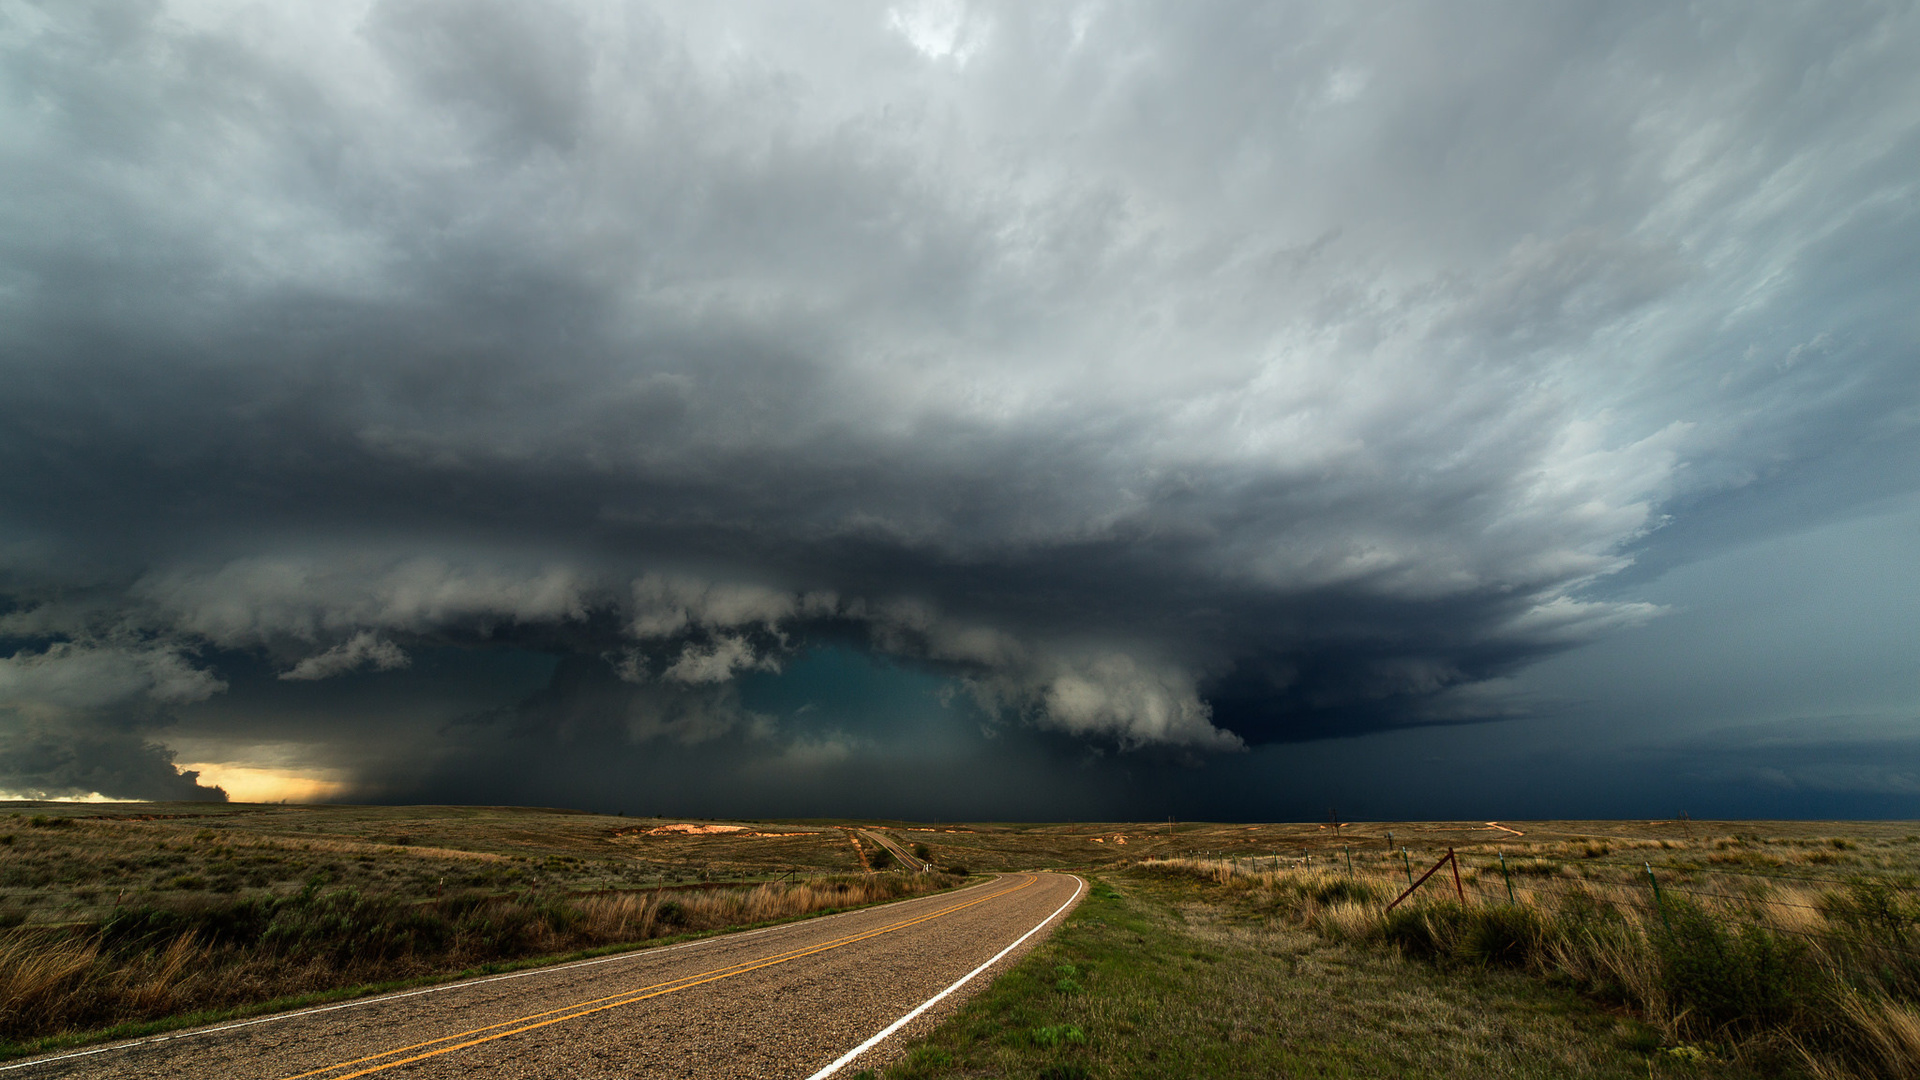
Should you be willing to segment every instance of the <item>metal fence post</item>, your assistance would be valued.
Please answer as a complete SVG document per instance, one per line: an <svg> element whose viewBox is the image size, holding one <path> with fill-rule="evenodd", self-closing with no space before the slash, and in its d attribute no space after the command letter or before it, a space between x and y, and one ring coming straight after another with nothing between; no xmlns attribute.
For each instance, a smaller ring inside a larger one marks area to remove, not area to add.
<svg viewBox="0 0 1920 1080"><path fill-rule="evenodd" d="M1510 905L1516 904L1509 870L1504 856L1504 852L1499 854L1499 859L1505 883Z"/></svg>
<svg viewBox="0 0 1920 1080"><path fill-rule="evenodd" d="M1400 851L1403 857L1403 866L1405 870L1410 888L1413 883L1413 877L1411 873L1410 860L1407 849L1403 846Z"/></svg>
<svg viewBox="0 0 1920 1080"><path fill-rule="evenodd" d="M1343 851L1345 855L1350 878L1355 876L1354 870L1352 862L1350 848L1343 845Z"/></svg>
<svg viewBox="0 0 1920 1080"><path fill-rule="evenodd" d="M1664 904L1658 882L1651 868L1650 862L1644 863L1647 876L1652 887L1656 908L1659 912L1665 929L1670 933L1671 929L1670 921L1664 908Z"/></svg>

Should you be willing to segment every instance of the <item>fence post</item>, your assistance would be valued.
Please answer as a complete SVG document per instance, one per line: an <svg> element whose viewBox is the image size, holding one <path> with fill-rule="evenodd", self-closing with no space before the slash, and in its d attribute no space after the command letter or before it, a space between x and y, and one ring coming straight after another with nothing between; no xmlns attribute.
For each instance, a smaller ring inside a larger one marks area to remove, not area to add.
<svg viewBox="0 0 1920 1080"><path fill-rule="evenodd" d="M1647 876L1652 887L1656 908L1659 912L1665 928L1671 933L1671 925L1667 914L1664 909L1664 903L1657 880L1648 861L1645 866Z"/></svg>
<svg viewBox="0 0 1920 1080"><path fill-rule="evenodd" d="M1345 853L1350 879L1355 876L1354 870L1351 858L1350 848L1343 844L1343 852Z"/></svg>
<svg viewBox="0 0 1920 1080"><path fill-rule="evenodd" d="M1409 888L1386 907L1386 912L1390 912L1400 903L1406 899L1422 884L1437 872L1444 865L1453 865L1458 889L1457 860L1450 849L1448 854L1443 856L1421 875L1417 881L1410 882Z"/></svg>
<svg viewBox="0 0 1920 1080"><path fill-rule="evenodd" d="M1411 873L1410 860L1407 850L1404 846L1400 849L1403 857L1403 866L1405 870L1410 888L1413 883L1413 877Z"/></svg>
<svg viewBox="0 0 1920 1080"><path fill-rule="evenodd" d="M1393 834L1391 830L1388 830L1386 834L1386 847L1390 854L1393 849Z"/></svg>
<svg viewBox="0 0 1920 1080"><path fill-rule="evenodd" d="M1447 857L1456 887L1457 897L1464 907L1464 892L1459 873L1458 862L1453 849L1449 846Z"/></svg>
<svg viewBox="0 0 1920 1080"><path fill-rule="evenodd" d="M1500 863L1509 899L1510 905L1516 904L1510 875L1504 855L1503 851L1499 856Z"/></svg>

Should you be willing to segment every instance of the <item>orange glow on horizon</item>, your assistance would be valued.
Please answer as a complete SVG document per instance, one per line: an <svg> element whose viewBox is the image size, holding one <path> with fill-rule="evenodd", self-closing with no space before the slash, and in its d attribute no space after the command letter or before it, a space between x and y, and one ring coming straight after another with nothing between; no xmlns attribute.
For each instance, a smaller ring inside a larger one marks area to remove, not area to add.
<svg viewBox="0 0 1920 1080"><path fill-rule="evenodd" d="M313 802L329 798L345 790L347 785L328 771L290 768L259 767L235 763L182 763L178 767L185 771L198 771L200 784L221 787L233 802Z"/></svg>

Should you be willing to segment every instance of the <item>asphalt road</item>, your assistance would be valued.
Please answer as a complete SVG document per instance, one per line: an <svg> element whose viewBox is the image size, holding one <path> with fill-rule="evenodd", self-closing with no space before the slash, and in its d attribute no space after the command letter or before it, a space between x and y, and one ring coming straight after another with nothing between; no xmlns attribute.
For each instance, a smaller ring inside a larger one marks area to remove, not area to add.
<svg viewBox="0 0 1920 1080"><path fill-rule="evenodd" d="M1070 874L1009 874L956 891L843 914L550 968L498 976L0 1066L0 1079L198 1077L240 1080L342 1080L365 1076L420 1078L814 1077L839 1063L839 1076L878 1065L1057 926L1084 885ZM841 1060L1005 951L1006 956L853 1059Z"/></svg>

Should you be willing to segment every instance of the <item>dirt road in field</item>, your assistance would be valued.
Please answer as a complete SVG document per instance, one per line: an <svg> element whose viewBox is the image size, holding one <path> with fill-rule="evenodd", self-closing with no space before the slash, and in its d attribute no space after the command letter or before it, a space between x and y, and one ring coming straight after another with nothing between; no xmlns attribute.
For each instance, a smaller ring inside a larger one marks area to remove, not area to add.
<svg viewBox="0 0 1920 1080"><path fill-rule="evenodd" d="M1057 926L1084 886L1070 874L1008 874L961 890L828 917L545 969L501 976L0 1066L0 1080L83 1077L347 1080L364 1076L421 1078L808 1077L850 1073L880 1063ZM849 1060L848 1055L1003 953L962 987Z"/></svg>
<svg viewBox="0 0 1920 1080"><path fill-rule="evenodd" d="M913 869L930 868L930 864L912 855L900 844L886 834L871 830L861 829L860 833L892 854L903 866Z"/></svg>

